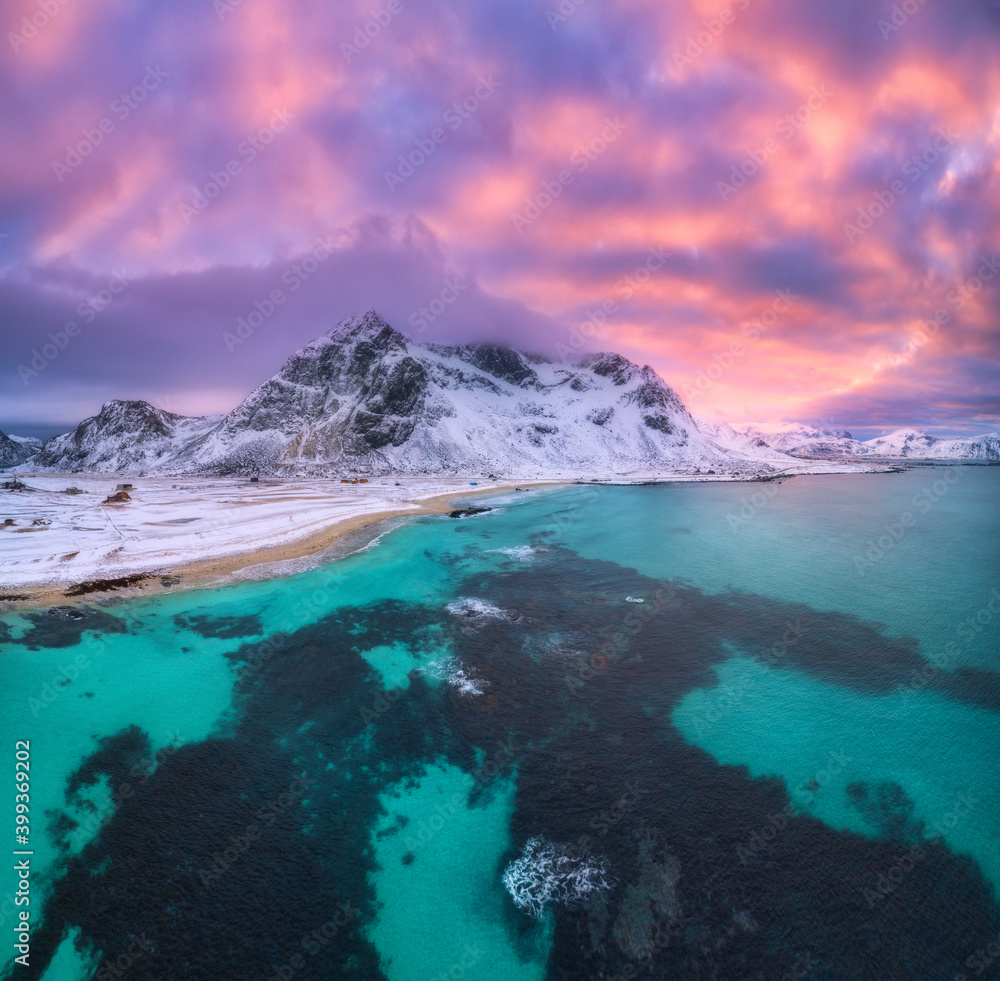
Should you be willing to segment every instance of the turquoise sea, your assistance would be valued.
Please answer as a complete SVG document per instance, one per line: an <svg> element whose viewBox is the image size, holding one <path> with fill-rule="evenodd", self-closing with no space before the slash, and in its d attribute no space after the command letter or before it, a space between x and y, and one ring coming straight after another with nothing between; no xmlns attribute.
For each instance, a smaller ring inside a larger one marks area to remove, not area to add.
<svg viewBox="0 0 1000 981"><path fill-rule="evenodd" d="M217 588L5 614L0 618L0 675L8 847L31 852L29 966L14 963L18 918L15 856L0 875L1 976L49 981L342 979L528 981L547 979L887 979L961 981L1000 975L1000 468L932 466L892 474L803 477L768 483L568 487L474 499L487 512L400 521L365 547L308 571ZM14 766L17 741L30 744L29 843L16 844Z"/></svg>

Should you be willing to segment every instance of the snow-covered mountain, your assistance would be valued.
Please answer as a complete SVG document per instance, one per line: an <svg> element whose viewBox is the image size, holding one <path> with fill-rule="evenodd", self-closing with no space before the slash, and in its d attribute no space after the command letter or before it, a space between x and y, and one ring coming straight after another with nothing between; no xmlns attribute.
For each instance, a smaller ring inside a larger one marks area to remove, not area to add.
<svg viewBox="0 0 1000 981"><path fill-rule="evenodd" d="M21 437L13 435L8 435L0 431L0 467L4 468L18 465L33 456L42 447L42 441L31 437Z"/></svg>
<svg viewBox="0 0 1000 981"><path fill-rule="evenodd" d="M742 431L744 435L784 453L800 455L831 457L863 455L862 444L846 430L834 430L820 429L813 426L793 423L765 431L752 427L745 427Z"/></svg>
<svg viewBox="0 0 1000 981"><path fill-rule="evenodd" d="M694 420L673 389L648 366L641 367L615 353L589 354L576 363L562 363L493 344L442 346L411 341L371 311L345 320L292 355L281 369L226 416L182 417L140 401L110 401L71 432L48 440L37 452L0 434L0 457L39 470L150 474L203 474L329 473L349 469L385 473L491 473L510 476L604 476L705 468L747 473L783 469L791 456L813 458L1000 458L1000 433L974 439L940 440L909 429L863 443L846 433L793 424L768 433L749 427L740 433L724 423Z"/></svg>
<svg viewBox="0 0 1000 981"><path fill-rule="evenodd" d="M677 395L653 370L609 353L588 355L575 364L563 364L493 344L442 346L413 342L371 312L347 319L291 356L282 369L223 418L182 418L140 402L111 402L69 434L48 441L31 465L38 468L105 472L220 473L325 472L341 467L396 473L605 474L721 464L730 469L760 469L759 460L706 439Z"/></svg>
<svg viewBox="0 0 1000 981"><path fill-rule="evenodd" d="M939 440L921 431L914 429L900 429L889 434L865 441L862 446L864 454L898 458L906 458L910 457L927 458L933 455L933 449Z"/></svg>
<svg viewBox="0 0 1000 981"><path fill-rule="evenodd" d="M936 438L920 431L911 429L901 429L887 435L864 442L866 455L896 458L1000 460L1000 432L976 437Z"/></svg>
<svg viewBox="0 0 1000 981"><path fill-rule="evenodd" d="M704 440L680 399L649 367L641 368L615 354L592 355L568 367L506 348L482 344L453 347L415 344L371 312L348 320L295 353L278 374L258 388L209 435L186 450L182 458L187 467L241 470L248 465L261 469L342 461L394 472L493 472L618 471L720 460L722 455Z"/></svg>
<svg viewBox="0 0 1000 981"><path fill-rule="evenodd" d="M773 448L796 457L820 458L869 457L888 459L933 459L1000 460L1000 432L973 437L938 438L916 429L903 429L865 441L856 440L848 431L820 430L803 424L790 424L773 430L764 431L750 427L743 428L743 435L763 441Z"/></svg>
<svg viewBox="0 0 1000 981"><path fill-rule="evenodd" d="M166 412L140 400L121 401L115 400L105 403L98 415L85 419L74 431L47 440L30 462L33 468L67 471L146 473L162 468L173 459L179 448L218 424L221 417L185 417Z"/></svg>
<svg viewBox="0 0 1000 981"><path fill-rule="evenodd" d="M933 446L931 451L933 458L990 460L1000 460L1000 431L976 437L944 438L938 440Z"/></svg>
<svg viewBox="0 0 1000 981"><path fill-rule="evenodd" d="M775 447L754 431L740 432L725 423L698 417L696 421L703 436L723 453L732 453L759 460L778 461L785 456L784 451Z"/></svg>

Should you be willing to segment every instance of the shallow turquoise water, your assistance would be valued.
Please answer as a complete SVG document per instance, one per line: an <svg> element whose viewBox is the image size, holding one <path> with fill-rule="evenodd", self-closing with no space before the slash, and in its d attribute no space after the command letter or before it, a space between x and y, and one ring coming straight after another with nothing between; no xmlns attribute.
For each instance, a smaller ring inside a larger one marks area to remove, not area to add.
<svg viewBox="0 0 1000 981"><path fill-rule="evenodd" d="M572 488L506 496L486 515L415 520L351 557L295 576L90 607L83 621L63 611L7 616L0 641L5 745L28 738L32 754L33 960L51 981L87 978L127 958L129 977L267 977L290 965L297 977L467 977L524 979L617 976L630 965L654 977L713 970L721 977L780 976L808 952L824 977L952 977L996 924L1000 877L1000 600L999 469L934 467L894 474L799 478L779 483ZM547 910L541 921L517 904L501 878L531 837L551 845L558 857L526 886ZM922 847L914 870L880 890L898 855ZM903 936L893 968L879 958L877 936ZM831 895L807 894L796 877L811 866ZM284 928L256 912L283 894ZM842 938L873 931L858 960ZM9 900L0 907L5 933L13 921ZM15 889L10 875L0 878L0 897ZM421 841L436 812L444 824Z"/></svg>
<svg viewBox="0 0 1000 981"><path fill-rule="evenodd" d="M833 685L818 683L802 673L769 669L748 658L735 657L718 668L720 688L694 691L675 710L672 721L691 741L705 747L722 762L746 766L754 777L776 775L786 782L793 804L829 825L869 836L880 831L851 805L845 788L858 779L898 784L915 805L912 818L939 832L951 850L974 857L996 888L1000 888L1000 792L996 763L1000 756L1000 730L995 715L930 694L923 695L918 706L900 692L882 696L862 696Z"/></svg>
<svg viewBox="0 0 1000 981"><path fill-rule="evenodd" d="M414 787L392 786L381 798L386 815L375 830L377 872L374 882L380 910L370 928L370 936L381 953L383 968L390 981L416 981L460 972L487 981L505 981L509 978L543 979L547 946L541 941L537 958L523 963L511 947L504 925L503 907L508 898L496 873L507 846L515 792L513 782L497 784L475 809L466 806L476 779L458 767L430 765ZM433 932L427 929L428 918L436 924Z"/></svg>

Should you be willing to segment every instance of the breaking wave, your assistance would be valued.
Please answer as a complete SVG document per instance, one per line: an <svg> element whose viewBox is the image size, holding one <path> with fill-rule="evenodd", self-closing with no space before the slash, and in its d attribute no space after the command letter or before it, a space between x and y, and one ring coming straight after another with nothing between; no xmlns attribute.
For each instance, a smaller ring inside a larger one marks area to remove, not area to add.
<svg viewBox="0 0 1000 981"><path fill-rule="evenodd" d="M448 604L445 608L449 613L457 617L481 620L493 619L507 621L515 619L514 615L481 599L470 597L466 597Z"/></svg>
<svg viewBox="0 0 1000 981"><path fill-rule="evenodd" d="M463 694L478 696L485 694L485 688L490 685L486 680L473 677L466 670L458 658L452 656L433 662L423 669L427 675L455 687Z"/></svg>
<svg viewBox="0 0 1000 981"><path fill-rule="evenodd" d="M516 905L529 912L538 919L544 919L546 907L553 903L569 905L584 898L596 890L608 888L611 884L603 860L577 855L566 849L542 838L533 837L527 841L520 856L508 865L501 878Z"/></svg>

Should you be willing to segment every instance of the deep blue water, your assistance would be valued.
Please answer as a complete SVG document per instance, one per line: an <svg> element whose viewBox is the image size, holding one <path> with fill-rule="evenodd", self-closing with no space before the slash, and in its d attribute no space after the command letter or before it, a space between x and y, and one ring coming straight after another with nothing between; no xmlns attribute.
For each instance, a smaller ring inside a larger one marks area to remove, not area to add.
<svg viewBox="0 0 1000 981"><path fill-rule="evenodd" d="M761 978L967 979L1000 977L1000 518L1000 468L935 466L896 474L797 478L779 483L569 488L493 498L494 510L471 518L418 518L356 554L298 575L204 591L7 615L0 620L4 746L31 741L32 950L30 967L8 966L10 976L28 979L478 979ZM0 878L3 962L13 954L13 875Z"/></svg>

